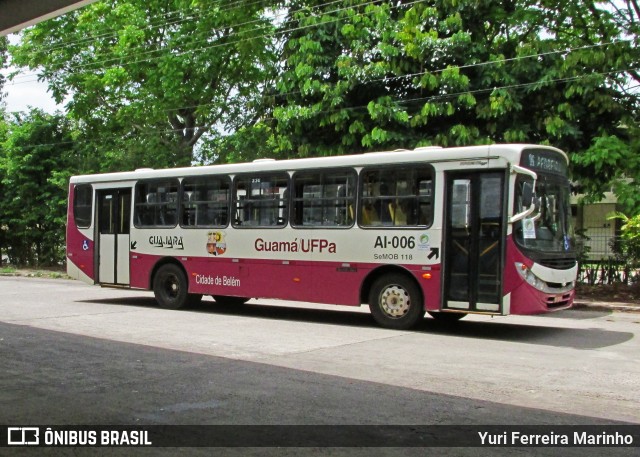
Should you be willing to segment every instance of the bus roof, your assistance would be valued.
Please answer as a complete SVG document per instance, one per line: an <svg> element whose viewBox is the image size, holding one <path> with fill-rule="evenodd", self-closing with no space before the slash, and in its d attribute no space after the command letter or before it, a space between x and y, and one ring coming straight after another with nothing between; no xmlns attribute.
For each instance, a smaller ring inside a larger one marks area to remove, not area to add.
<svg viewBox="0 0 640 457"><path fill-rule="evenodd" d="M532 148L552 150L562 154L568 164L568 157L563 151L549 146L529 144L493 144L487 145L445 148L437 147L424 147L410 150L380 151L360 154L279 160L269 159L258 159L252 162L161 169L144 168L133 171L75 176L71 178L71 183L82 183L109 182L172 177L185 177L212 174L235 174L251 172L289 171L313 169L349 167L357 167L418 162L432 163L448 161L484 159L495 157L505 157L510 163L518 162L523 150Z"/></svg>

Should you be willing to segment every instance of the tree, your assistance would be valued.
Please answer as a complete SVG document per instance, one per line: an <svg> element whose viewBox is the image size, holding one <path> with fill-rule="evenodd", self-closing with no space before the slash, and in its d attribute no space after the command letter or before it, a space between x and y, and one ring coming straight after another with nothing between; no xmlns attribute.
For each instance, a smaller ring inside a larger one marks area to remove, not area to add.
<svg viewBox="0 0 640 457"><path fill-rule="evenodd" d="M1 105L0 108L0 213L2 213L3 207L3 203L2 196L7 195L3 184L6 174L6 151L1 145L5 144L8 132L8 124L6 120L6 114ZM0 221L0 266L4 261L4 256L7 246L7 236L8 228L3 217Z"/></svg>
<svg viewBox="0 0 640 457"><path fill-rule="evenodd" d="M384 149L406 148L434 144L445 146L498 142L525 142L553 144L572 155L574 178L582 182L586 191L598 193L632 163L626 160L637 154L630 132L637 122L638 95L629 89L638 57L638 35L626 35L637 23L637 4L631 1L616 11L606 9L602 2L582 0L576 2L513 0L439 0L424 2L369 2L348 0L329 3L312 0L300 0L289 3L283 68L275 101L272 143L278 154L321 155ZM617 138L626 148L617 161L609 161L607 149L601 149L607 138ZM620 25L627 12L635 14L627 30ZM635 160L630 175L638 177L638 164Z"/></svg>
<svg viewBox="0 0 640 457"><path fill-rule="evenodd" d="M213 3L200 0L119 0L109 3L97 3L26 31L23 45L13 50L15 62L41 71L58 100L70 94L69 112L82 126L84 148L100 153L101 170L154 166L188 165L194 161L240 161L266 155L280 157L330 155L436 144L445 146L503 142L552 143L571 155L573 178L580 190L595 196L614 185L626 208L640 207L638 101L639 9L638 0L578 0L570 3L558 0L441 0L388 2L361 0L289 0L269 15L261 2Z"/></svg>
<svg viewBox="0 0 640 457"><path fill-rule="evenodd" d="M0 37L0 69L4 69L6 65L7 61L7 48L8 42L6 37ZM3 88L5 81L4 75L0 73L0 103L4 97Z"/></svg>
<svg viewBox="0 0 640 457"><path fill-rule="evenodd" d="M8 121L4 140L0 145L3 154L0 158L0 172L2 192L0 196L0 211L3 215L2 222L2 232L10 263L15 265L42 266L59 265L64 259L64 238L66 218L67 187L69 176L74 173L79 162L75 152L72 125L63 115L48 115L39 110L33 110L27 114L15 114Z"/></svg>
<svg viewBox="0 0 640 457"><path fill-rule="evenodd" d="M260 115L251 103L273 76L272 24L266 14L265 2L213 2L193 0L119 0L112 2L99 2L52 20L46 21L24 32L22 44L12 49L13 63L41 70L40 77L45 79L58 103L69 95L68 111L91 135L84 139L106 145L108 155L117 163L121 160L140 166L162 166L191 165L196 145L204 135L217 136L219 131L234 131L244 125L249 125Z"/></svg>
<svg viewBox="0 0 640 457"><path fill-rule="evenodd" d="M622 213L618 212L608 218L610 220L617 219L622 221L620 232L620 239L614 245L619 251L623 260L629 268L636 269L640 266L640 213L630 217Z"/></svg>
<svg viewBox="0 0 640 457"><path fill-rule="evenodd" d="M640 40L639 30L640 4L635 0L584 1L568 3L557 1L548 3L559 14L549 15L549 30L570 46L580 48L565 57L565 70L588 76L567 85L566 95L579 100L572 104L572 115L578 123L591 125L579 146L571 150L574 175L579 182L577 190L587 195L586 201L599 201L607 190L613 189L623 210L632 213L640 211L640 131L638 123L639 94L637 89L640 78L637 68Z"/></svg>

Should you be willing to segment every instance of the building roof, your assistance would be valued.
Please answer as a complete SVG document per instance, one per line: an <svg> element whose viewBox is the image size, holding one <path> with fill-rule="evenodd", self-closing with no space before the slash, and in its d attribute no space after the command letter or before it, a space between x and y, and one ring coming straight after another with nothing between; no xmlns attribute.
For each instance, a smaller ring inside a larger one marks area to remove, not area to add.
<svg viewBox="0 0 640 457"><path fill-rule="evenodd" d="M57 16L64 14L70 11L78 8L97 0L0 0L0 36L4 36L18 31L24 28Z"/></svg>

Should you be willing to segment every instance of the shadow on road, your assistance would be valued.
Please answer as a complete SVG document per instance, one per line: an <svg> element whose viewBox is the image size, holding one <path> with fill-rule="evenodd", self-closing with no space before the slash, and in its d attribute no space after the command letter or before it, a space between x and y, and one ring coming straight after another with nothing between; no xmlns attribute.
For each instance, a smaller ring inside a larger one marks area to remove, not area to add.
<svg viewBox="0 0 640 457"><path fill-rule="evenodd" d="M594 319L604 317L613 314L613 311L609 309L590 309L581 308L577 309L572 309L564 310L547 314L542 314L538 317L557 318L573 320L583 320Z"/></svg>
<svg viewBox="0 0 640 457"><path fill-rule="evenodd" d="M503 316L493 321L480 321L462 320L453 324L446 324L428 317L418 324L412 332L454 336L460 338L485 339L560 347L569 347L579 349L595 349L621 344L633 338L634 333L612 331L595 328L587 329L579 329L551 326L543 314L532 319L539 319L540 325L508 323ZM282 306L252 302L238 306L221 305L209 300L204 300L198 307L174 312L189 312L210 315L230 315L255 318L347 326L378 328L370 314L341 309L337 311L313 308ZM87 300L82 302L149 308L158 308L153 297L124 297L109 299ZM556 314L546 315L567 318L576 315L575 319L580 319L583 312L588 314L590 318L595 318L591 312L586 311L576 312L565 315ZM598 312L601 317L609 313Z"/></svg>
<svg viewBox="0 0 640 457"><path fill-rule="evenodd" d="M225 431L220 440L232 439L241 446L259 435L247 434L241 442L235 435L249 427L284 424L309 426L312 431L328 426L330 433L318 436L311 442L298 440L259 450L237 447L238 452L220 446L220 441L208 439L213 447L198 455L270 456L327 455L409 455L492 456L497 455L570 456L601 455L602 449L592 452L584 448L538 446L511 448L502 453L500 448L415 448L420 452L412 452L407 448L387 448L388 441L377 444L378 448L361 448L381 441L374 427L395 424L414 424L396 430L386 438L400 446L422 444L415 439L445 439L447 431L457 436L464 425L471 429L457 440L470 436L476 439L470 444L478 447L478 432L487 424L522 424L519 432L530 426L550 427L569 426L577 427L618 426L610 432L632 433L619 426L632 424L602 418L513 405L271 365L120 342L0 322L0 332L4 339L3 365L11 375L0 377L0 390L4 407L0 409L0 422L10 424L131 424L136 426L201 424L239 427ZM187 429L176 429L154 436L171 446L179 438L193 447L199 438ZM357 434L358 447L335 449L337 440L345 436L343 424L362 425L364 435ZM38 455L91 455L76 448L38 448ZM161 447L142 453L128 448L105 455L178 455L178 449L171 447L171 452L163 453ZM606 456L637 456L633 448L609 448ZM293 429L282 428L274 438L291 436ZM452 428L420 429L431 424L448 425ZM193 455L197 448L188 448L185 455ZM13 451L10 455L27 455Z"/></svg>

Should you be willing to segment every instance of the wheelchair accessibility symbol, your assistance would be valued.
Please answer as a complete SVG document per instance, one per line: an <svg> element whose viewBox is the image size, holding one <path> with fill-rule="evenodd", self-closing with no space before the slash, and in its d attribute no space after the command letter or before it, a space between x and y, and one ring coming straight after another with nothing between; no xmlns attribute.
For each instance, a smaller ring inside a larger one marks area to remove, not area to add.
<svg viewBox="0 0 640 457"><path fill-rule="evenodd" d="M84 240L82 245L82 249L85 251L88 251L89 249L89 244L88 240Z"/></svg>

